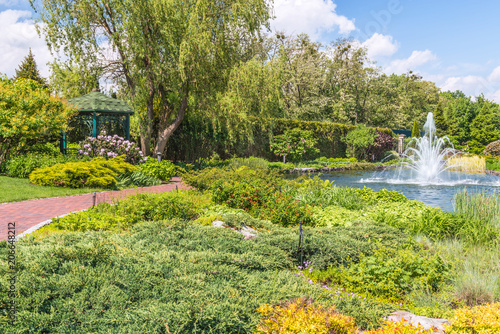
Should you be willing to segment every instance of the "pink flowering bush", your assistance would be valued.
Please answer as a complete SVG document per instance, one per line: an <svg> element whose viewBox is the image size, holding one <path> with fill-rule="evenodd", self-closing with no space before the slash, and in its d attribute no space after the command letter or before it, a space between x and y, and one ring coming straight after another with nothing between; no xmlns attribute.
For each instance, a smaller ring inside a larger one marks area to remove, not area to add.
<svg viewBox="0 0 500 334"><path fill-rule="evenodd" d="M273 141L270 145L270 149L278 156L284 157L283 158L284 163L287 157L291 161L300 161L306 156L312 156L319 153L319 149L314 147L318 140L314 137L312 132L307 130L302 130L298 128L293 128L295 129L288 130L283 134L274 137Z"/></svg>
<svg viewBox="0 0 500 334"><path fill-rule="evenodd" d="M134 164L146 162L147 157L144 157L137 144L117 135L112 136L108 135L107 136L104 130L97 138L89 137L80 144L81 148L78 152L79 155L92 157L103 157L107 159L114 158L121 155L126 155L126 161Z"/></svg>

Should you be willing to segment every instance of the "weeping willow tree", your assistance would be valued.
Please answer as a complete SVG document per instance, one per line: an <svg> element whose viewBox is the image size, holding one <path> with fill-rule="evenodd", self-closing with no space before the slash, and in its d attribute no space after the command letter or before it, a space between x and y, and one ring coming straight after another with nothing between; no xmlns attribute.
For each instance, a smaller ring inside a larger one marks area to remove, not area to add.
<svg viewBox="0 0 500 334"><path fill-rule="evenodd" d="M30 0L32 7L39 12L39 28L52 51L66 55L78 66L85 67L98 65L104 78L111 80L116 84L124 86L131 103L140 114L140 133L142 150L150 154L152 138L155 143L154 152L163 152L168 140L181 123L188 112L200 113L201 117L219 122L223 120L230 124L237 124L239 116L226 108L218 108L217 103L217 94L224 90L233 66L252 57L252 47L260 41L260 33L270 18L271 4L266 0L62 0Z"/></svg>

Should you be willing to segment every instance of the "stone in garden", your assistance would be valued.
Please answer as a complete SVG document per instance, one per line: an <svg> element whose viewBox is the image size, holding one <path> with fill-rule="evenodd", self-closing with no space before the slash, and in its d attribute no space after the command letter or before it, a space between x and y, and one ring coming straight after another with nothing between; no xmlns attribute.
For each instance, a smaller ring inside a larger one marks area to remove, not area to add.
<svg viewBox="0 0 500 334"><path fill-rule="evenodd" d="M219 221L214 221L212 222L212 226L217 227L223 227L224 223L225 222L221 221L217 220Z"/></svg>
<svg viewBox="0 0 500 334"><path fill-rule="evenodd" d="M418 316L409 312L403 311L396 311L387 317L387 320L392 321L398 322L404 319L410 324L414 326L418 326L420 324L424 329L429 330L435 328L434 333L444 333L444 325L446 324L450 325L449 321L445 319L427 318L429 317Z"/></svg>

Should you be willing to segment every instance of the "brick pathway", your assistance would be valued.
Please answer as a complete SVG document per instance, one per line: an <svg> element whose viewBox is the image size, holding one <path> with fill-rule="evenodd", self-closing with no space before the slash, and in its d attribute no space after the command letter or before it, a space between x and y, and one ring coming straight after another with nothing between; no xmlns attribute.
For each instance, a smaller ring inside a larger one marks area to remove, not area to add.
<svg viewBox="0 0 500 334"><path fill-rule="evenodd" d="M17 235L40 223L48 220L71 212L84 210L92 206L94 202L94 193L78 195L72 196L29 200L20 202L4 203L0 204L0 240L6 240L8 232L8 222L15 222L15 231ZM156 186L115 191L100 192L96 194L95 198L96 204L104 202L111 203L113 200L145 192L158 193L171 191L177 189L187 189L189 187L182 183L180 178L174 176L172 183Z"/></svg>

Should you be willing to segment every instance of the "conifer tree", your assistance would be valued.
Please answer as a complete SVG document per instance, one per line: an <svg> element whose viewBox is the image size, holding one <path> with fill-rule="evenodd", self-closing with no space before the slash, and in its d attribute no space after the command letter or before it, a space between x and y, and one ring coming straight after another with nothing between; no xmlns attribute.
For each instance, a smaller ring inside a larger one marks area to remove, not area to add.
<svg viewBox="0 0 500 334"><path fill-rule="evenodd" d="M31 79L43 85L45 84L45 79L40 76L34 57L30 47L29 53L24 59L16 71L15 79L21 78Z"/></svg>
<svg viewBox="0 0 500 334"><path fill-rule="evenodd" d="M433 115L435 123L436 129L436 134L438 137L442 137L446 132L448 128L448 126L445 119L443 102L441 101L440 101L437 106L435 111Z"/></svg>
<svg viewBox="0 0 500 334"><path fill-rule="evenodd" d="M486 145L496 140L500 139L500 132L498 129L500 122L500 110L495 106L491 106L485 103L471 125L471 136L472 140L469 142L470 152L478 154L482 152Z"/></svg>
<svg viewBox="0 0 500 334"><path fill-rule="evenodd" d="M413 137L418 138L420 137L420 133L419 126L416 120L414 120L412 131L412 135L411 133L412 139Z"/></svg>

